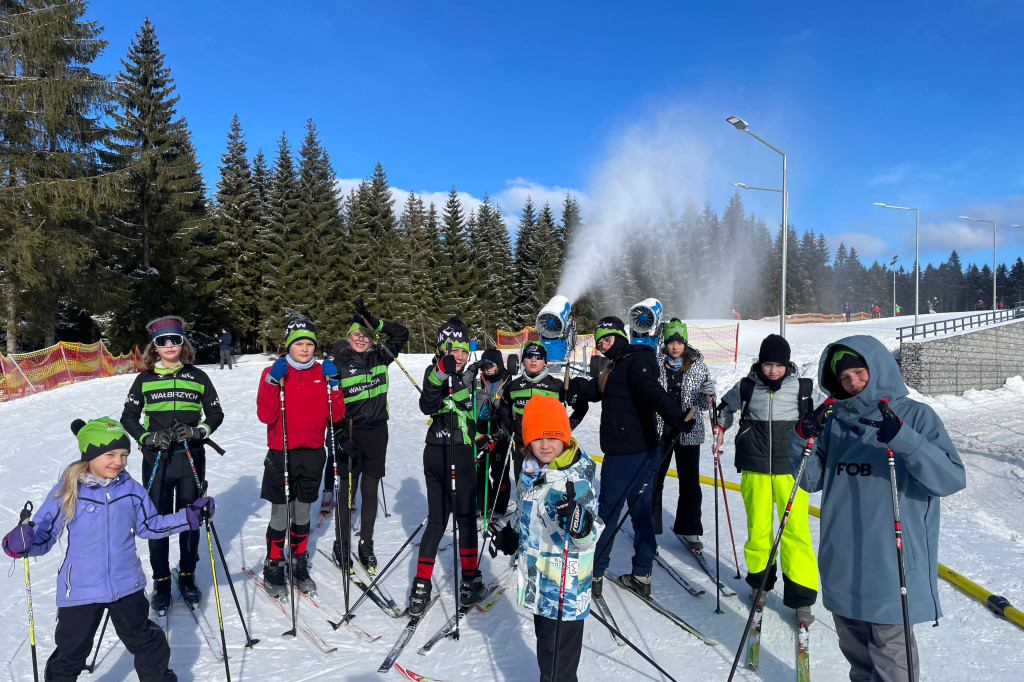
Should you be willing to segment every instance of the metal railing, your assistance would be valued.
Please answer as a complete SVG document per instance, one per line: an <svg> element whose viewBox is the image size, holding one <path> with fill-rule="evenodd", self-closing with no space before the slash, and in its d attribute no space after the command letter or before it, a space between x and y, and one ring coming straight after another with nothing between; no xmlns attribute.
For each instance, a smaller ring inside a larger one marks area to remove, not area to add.
<svg viewBox="0 0 1024 682"><path fill-rule="evenodd" d="M947 319L939 321L922 323L898 328L900 342L907 340L912 340L918 337L926 338L929 334L933 336L978 327L983 327L1019 318L1024 317L1024 302L1016 304L1014 308L978 313L958 318Z"/></svg>

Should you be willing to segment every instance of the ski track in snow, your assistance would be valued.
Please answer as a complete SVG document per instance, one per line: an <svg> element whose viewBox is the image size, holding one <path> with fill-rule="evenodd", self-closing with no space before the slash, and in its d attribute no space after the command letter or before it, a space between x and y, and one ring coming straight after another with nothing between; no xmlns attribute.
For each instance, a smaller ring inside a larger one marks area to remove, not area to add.
<svg viewBox="0 0 1024 682"><path fill-rule="evenodd" d="M262 641L249 650L218 559L218 571L232 679L379 680L377 668L405 624L367 603L359 608L356 624L382 639L366 645L344 629L335 632L302 603L297 606L337 652L323 656L302 639L288 640L279 636L291 624L255 594L241 570L263 557L269 504L258 498L265 447L265 427L255 418L255 393L265 358L250 355L232 371L206 366L220 394L227 420L213 437L228 453L223 458L208 450L210 491L218 500L216 523L250 632ZM967 466L968 489L944 500L939 561L1020 607L1024 601L1024 379L1017 376L995 391L971 391L962 396L914 397L930 404L944 421ZM684 593L657 565L654 570L655 596L720 645L707 646L619 589L605 590L622 632L679 679L726 679L747 613L747 586L735 576L727 524L721 519L722 580L741 593L720 601L725 614L715 615L715 596L705 576L669 537L661 555L692 582L709 590L699 599ZM133 376L88 381L0 405L0 476L5 494L0 499L0 531L14 526L26 499L39 505L64 466L79 456L68 426L74 418L118 417ZM440 680L537 680L532 616L516 606L513 589L489 613L473 613L463 624L460 641L444 640L426 657L414 652L452 612L453 600L449 587L398 661L419 673ZM1018 680L1024 659L1022 632L940 579L940 594L945 615L937 629L924 622L915 629L922 654L923 680ZM397 366L390 371L391 432L385 492L391 519L379 514L374 544L382 566L427 513L421 463L426 418L417 409L418 394ZM22 561L10 561L0 608L1 678L32 679ZM737 680L794 679L796 625L778 590L770 595L765 613L759 671L738 670ZM872 334L892 349L899 347L895 328L910 318L823 325L787 325L794 361L805 376L815 376L823 345L850 334ZM586 624L580 678L610 680L661 680L661 676L627 647L616 647L605 628L591 618ZM181 680L223 680L223 664L214 659L175 590L170 619L171 665ZM40 668L53 649L56 574L64 554L64 544L30 563ZM831 619L819 602L811 632L811 671L814 680L846 680L849 671L840 653ZM778 323L742 321L738 363L710 365L720 395L748 372L764 335L777 332ZM92 680L135 679L131 658L109 627ZM344 601L338 574L313 549L313 571L322 600L343 611ZM415 557L408 549L383 582L402 605L415 570ZM205 537L201 537L198 581L204 592L202 607L216 630L217 620ZM596 405L575 434L587 451L597 454L600 407ZM714 499L705 487L703 504L708 558L714 571ZM740 495L730 492L730 509L741 558L746 522ZM627 537L618 536L609 571L627 573L631 551ZM429 359L425 355L404 355L399 358L418 382ZM729 431L722 462L727 480L737 481ZM670 525L678 488L671 479L665 486L666 527ZM505 565L501 557L482 561L486 580ZM327 549L332 537L327 523L310 541ZM440 552L435 576L451 572L452 555ZM710 448L702 448L702 474L713 476ZM731 320L687 320L698 327L731 324ZM142 458L135 448L128 469L138 477ZM147 542L137 542L138 552L149 574ZM817 546L818 523L810 525ZM172 540L172 562L177 555L177 542Z"/></svg>

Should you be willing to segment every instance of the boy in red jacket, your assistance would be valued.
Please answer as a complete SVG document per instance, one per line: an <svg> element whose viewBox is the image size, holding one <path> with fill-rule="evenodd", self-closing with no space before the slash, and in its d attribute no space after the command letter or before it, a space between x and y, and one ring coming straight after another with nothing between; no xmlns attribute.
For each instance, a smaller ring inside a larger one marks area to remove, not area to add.
<svg viewBox="0 0 1024 682"><path fill-rule="evenodd" d="M279 598L287 594L285 579L285 537L290 515L291 582L303 592L315 592L316 587L308 572L307 542L310 528L310 507L317 499L326 457L325 434L331 413L335 423L341 422L345 414L345 407L334 364L328 360L321 364L315 361L316 339L314 322L300 315L295 315L287 322L285 344L286 353L263 371L257 395L257 416L267 427L268 452L265 458L261 497L273 503L267 534L267 557L264 567L264 584L269 595ZM286 507L284 483L285 446L287 450L290 510ZM282 426L282 393L285 422Z"/></svg>

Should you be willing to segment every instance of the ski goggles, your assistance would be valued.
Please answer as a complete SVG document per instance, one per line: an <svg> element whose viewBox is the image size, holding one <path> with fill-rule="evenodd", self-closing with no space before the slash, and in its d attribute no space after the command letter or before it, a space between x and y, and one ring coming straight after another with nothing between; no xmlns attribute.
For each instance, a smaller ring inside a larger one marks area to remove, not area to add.
<svg viewBox="0 0 1024 682"><path fill-rule="evenodd" d="M162 348L165 347L171 347L182 346L184 341L183 335L177 334L164 334L153 339L154 346Z"/></svg>
<svg viewBox="0 0 1024 682"><path fill-rule="evenodd" d="M523 354L522 358L541 359L546 359L542 351L536 348L531 348L526 350Z"/></svg>

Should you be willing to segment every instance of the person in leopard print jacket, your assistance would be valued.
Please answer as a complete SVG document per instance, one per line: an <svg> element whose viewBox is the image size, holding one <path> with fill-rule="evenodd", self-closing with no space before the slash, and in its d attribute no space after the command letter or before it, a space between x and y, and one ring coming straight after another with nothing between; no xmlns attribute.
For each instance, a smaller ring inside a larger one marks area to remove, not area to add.
<svg viewBox="0 0 1024 682"><path fill-rule="evenodd" d="M663 334L664 344L659 354L660 382L685 413L692 407L698 415L700 411L710 410L715 401L715 384L699 350L689 345L686 325L675 317L666 324ZM701 518L702 494L699 481L699 452L705 436L703 419L695 418L696 424L691 431L682 434L674 446L674 451L680 489L673 530L690 544L700 547L700 537L703 533ZM654 481L652 509L656 534L663 532L662 514L662 499L665 481L672 457L666 457ZM665 427L659 420L662 452L671 446L675 435L674 429Z"/></svg>

